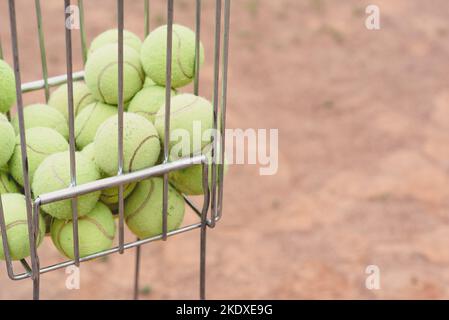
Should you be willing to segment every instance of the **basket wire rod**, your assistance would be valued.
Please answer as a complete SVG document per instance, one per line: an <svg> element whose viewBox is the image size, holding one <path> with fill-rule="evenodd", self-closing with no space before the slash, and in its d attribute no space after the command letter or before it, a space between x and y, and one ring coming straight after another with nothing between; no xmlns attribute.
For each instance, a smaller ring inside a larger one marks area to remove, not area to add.
<svg viewBox="0 0 449 320"><path fill-rule="evenodd" d="M145 38L147 37L150 32L150 0L144 0L144 32Z"/></svg>
<svg viewBox="0 0 449 320"><path fill-rule="evenodd" d="M141 247L139 246L136 247L135 256L135 264L134 283L134 291L133 298L134 300L138 300L139 298L139 281L140 275ZM140 240L138 237L136 241L138 241Z"/></svg>
<svg viewBox="0 0 449 320"><path fill-rule="evenodd" d="M221 146L220 153L220 161L219 170L218 177L219 175L218 200L218 214L217 218L220 219L222 216L223 207L224 185L225 152L226 140L226 136L225 132L226 124L227 98L228 90L227 91L228 76L229 54L230 22L231 0L225 0L224 27L223 52L223 61L222 69L223 69L221 105L221 119L220 134L221 138L220 145Z"/></svg>
<svg viewBox="0 0 449 320"><path fill-rule="evenodd" d="M200 63L201 59L200 52L200 47L201 25L201 0L196 0L196 12L195 33L196 33L195 38L195 65L194 63L195 68L194 89L194 93L197 97L199 94L199 83Z"/></svg>
<svg viewBox="0 0 449 320"><path fill-rule="evenodd" d="M41 7L40 0L35 0L35 7L37 20L38 34L40 51L41 59L42 72L44 83L45 100L48 102L50 94L48 82L48 71L46 51L44 36Z"/></svg>
<svg viewBox="0 0 449 320"><path fill-rule="evenodd" d="M209 206L210 196L210 191L208 183L209 179L208 172L209 167L207 161L202 162L202 173L203 181L202 179L203 190L205 190L204 200L203 204L203 208L201 213L200 246L200 299L205 301L206 297L206 251L207 229L208 223L207 219L207 215Z"/></svg>
<svg viewBox="0 0 449 320"><path fill-rule="evenodd" d="M81 46L83 62L84 66L87 60L87 44L85 27L84 10L84 5L83 0L78 0L79 15L80 21L80 32Z"/></svg>
<svg viewBox="0 0 449 320"><path fill-rule="evenodd" d="M1 37L0 38L0 59L3 59L3 51Z"/></svg>
<svg viewBox="0 0 449 320"><path fill-rule="evenodd" d="M117 0L118 38L118 170L117 175L119 176L123 174L124 153L123 140L123 130L124 132L123 123L124 112L123 89L123 66L124 62L123 57L123 40L124 18L124 4L123 0ZM118 186L119 214L119 253L124 254L124 246L125 242L124 237L124 185L122 184Z"/></svg>
<svg viewBox="0 0 449 320"><path fill-rule="evenodd" d="M173 27L174 4L174 0L167 0L167 33L166 68L166 100L165 107L164 150L164 163L169 163L169 153L170 131L170 114L171 106L172 64L172 49ZM163 240L165 241L167 238L167 221L168 199L168 190L169 186L168 181L168 172L162 177L164 178L163 189L163 209L162 220Z"/></svg>
<svg viewBox="0 0 449 320"><path fill-rule="evenodd" d="M70 166L70 173L71 183L70 187L74 187L77 185L76 178L76 162L75 151L76 153L74 119L73 91L72 64L73 64L72 49L71 28L66 24L70 16L70 0L64 0L64 18L66 51L67 81L68 103L69 127L69 144ZM80 264L79 249L78 218L78 210L77 199L75 196L71 201L72 216L73 222L73 234L74 250L75 264L78 268Z"/></svg>
<svg viewBox="0 0 449 320"><path fill-rule="evenodd" d="M21 88L20 66L17 29L16 19L15 4L15 0L9 0L10 29L11 29L12 46L14 65L14 69L16 85L17 107L21 153L22 159L22 165L24 184L24 189L26 204L28 227L28 231L32 269L33 291L33 299L39 299L39 265L34 227L32 212L32 198L29 177L27 149L23 108L23 104Z"/></svg>
<svg viewBox="0 0 449 320"><path fill-rule="evenodd" d="M211 203L212 219L211 227L214 229L217 215L217 205L216 201L217 187L217 163L218 141L217 136L218 118L219 96L220 70L220 56L221 34L221 18L222 0L216 0L216 8L215 41L214 64L214 82L213 105L214 112L213 113L213 124L214 132L212 136L212 146L211 157L212 161L211 180Z"/></svg>
<svg viewBox="0 0 449 320"><path fill-rule="evenodd" d="M10 255L9 244L8 246L7 228L4 215L4 212L1 194L0 197L0 229L2 237L2 241L3 249L6 265L8 275L10 278L14 278L14 273L12 264L12 260Z"/></svg>
<svg viewBox="0 0 449 320"><path fill-rule="evenodd" d="M35 81L29 82L22 84L21 89L22 89L22 93L26 93L36 91L44 88L45 84L44 80L39 80ZM48 78L48 83L49 87L52 87L67 83L67 78L68 78L67 74L63 74L65 75L61 75L53 77ZM79 72L74 72L72 76L74 81L76 81L84 79L84 71L77 71Z"/></svg>

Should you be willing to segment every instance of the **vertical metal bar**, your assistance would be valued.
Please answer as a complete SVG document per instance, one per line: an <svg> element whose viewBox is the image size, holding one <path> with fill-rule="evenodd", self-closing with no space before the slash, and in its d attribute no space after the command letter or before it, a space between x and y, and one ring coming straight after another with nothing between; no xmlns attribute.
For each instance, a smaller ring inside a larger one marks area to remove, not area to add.
<svg viewBox="0 0 449 320"><path fill-rule="evenodd" d="M231 0L225 0L224 36L223 53L223 73L222 86L221 109L221 124L220 131L221 135L220 150L219 182L218 193L219 191L218 200L218 217L221 218L223 209L224 181L224 177L226 137L226 131L225 133L226 125L227 97L228 92L227 88L228 78L229 48L230 28L230 22Z"/></svg>
<svg viewBox="0 0 449 320"><path fill-rule="evenodd" d="M13 279L14 275L13 269L8 242L7 232L2 201L2 198L0 194L0 228L2 239L3 250L5 258L6 265L8 276Z"/></svg>
<svg viewBox="0 0 449 320"><path fill-rule="evenodd" d="M145 37L145 39L150 32L150 0L144 0L144 23L145 27L144 31Z"/></svg>
<svg viewBox="0 0 449 320"><path fill-rule="evenodd" d="M134 284L134 297L133 295L134 300L138 300L139 298L139 287L140 269L141 247L139 246L136 247L135 265ZM137 239L138 242L141 239Z"/></svg>
<svg viewBox="0 0 449 320"><path fill-rule="evenodd" d="M27 218L32 268L33 290L33 299L39 299L39 279L40 275L39 270L39 263L37 253L32 212L32 197L30 185L28 167L27 148L25 132L25 127L23 109L23 104L21 88L20 66L17 29L16 21L15 4L15 0L9 0L10 27L11 31L12 45L16 86L17 106L17 110L19 126L19 130L22 161L22 165L24 184L24 191L26 199Z"/></svg>
<svg viewBox="0 0 449 320"><path fill-rule="evenodd" d="M203 178L202 182L204 193L204 199L202 212L201 217L200 245L200 299L205 301L206 295L206 251L207 229L207 214L209 206L210 196L208 181L208 164L206 160L202 164L202 170Z"/></svg>
<svg viewBox="0 0 449 320"><path fill-rule="evenodd" d="M1 37L0 38L0 59L3 59L4 55L3 56L3 51Z"/></svg>
<svg viewBox="0 0 449 320"><path fill-rule="evenodd" d="M167 0L167 40L166 63L166 94L165 113L165 117L164 156L164 163L168 163L169 159L170 125L171 96L171 90L172 60L172 48L173 26L174 2L173 0ZM162 218L163 234L162 240L166 241L167 237L167 220L168 198L168 173L164 174L163 195L163 214Z"/></svg>
<svg viewBox="0 0 449 320"><path fill-rule="evenodd" d="M124 115L123 86L123 45L124 13L124 5L123 0L117 0L118 37L118 112L118 175L122 175L123 171L124 156L123 143L123 119ZM124 186L120 184L119 189L119 242L120 254L124 254Z"/></svg>
<svg viewBox="0 0 449 320"><path fill-rule="evenodd" d="M84 9L83 0L78 0L78 4L80 17L80 30L81 46L82 54L83 64L85 64L87 60L87 46L85 26L84 13Z"/></svg>
<svg viewBox="0 0 449 320"><path fill-rule="evenodd" d="M216 200L217 182L217 165L216 157L218 146L217 132L218 120L219 93L220 73L220 56L221 34L221 16L222 0L216 0L216 8L215 41L214 64L214 84L213 105L214 111L213 120L213 124L214 132L212 136L212 146L213 144L211 155L212 162L211 191L211 205L212 215L211 228L215 227L215 222L217 215L217 204Z"/></svg>
<svg viewBox="0 0 449 320"><path fill-rule="evenodd" d="M71 27L71 21L70 0L64 0L64 14L65 18L64 22L65 30L66 54L67 76L68 105L69 125L69 142L71 186L76 186L76 159L75 155L76 149L75 141L74 122L75 114L74 116L73 93L73 63L72 50ZM78 268L80 263L79 250L78 220L78 213L77 198L73 198L71 201L73 224L73 234L74 248L75 264Z"/></svg>
<svg viewBox="0 0 449 320"><path fill-rule="evenodd" d="M41 11L40 0L35 0L35 5L37 21L38 33L40 50L41 58L42 71L44 83L45 95L46 102L48 102L49 97L50 93L48 82L48 72L46 52L45 44L43 27L42 22L42 15Z"/></svg>
<svg viewBox="0 0 449 320"><path fill-rule="evenodd" d="M201 0L196 0L196 25L195 30L196 34L195 41L195 69L194 90L194 94L198 96L199 94L199 84L200 62L200 48L201 26Z"/></svg>

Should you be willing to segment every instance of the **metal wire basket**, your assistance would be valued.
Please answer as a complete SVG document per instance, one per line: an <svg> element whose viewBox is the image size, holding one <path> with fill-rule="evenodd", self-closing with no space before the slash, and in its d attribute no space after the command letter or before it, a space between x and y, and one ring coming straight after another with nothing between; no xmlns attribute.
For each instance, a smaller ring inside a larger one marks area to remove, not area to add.
<svg viewBox="0 0 449 320"><path fill-rule="evenodd" d="M79 266L82 262L116 253L123 254L125 250L136 248L134 283L134 299L138 298L140 260L140 249L142 245L200 228L200 299L205 299L206 287L206 240L207 228L213 228L222 216L223 202L224 148L218 148L219 144L225 146L225 141L229 35L231 0L215 0L214 74L213 97L214 115L213 119L214 129L220 128L220 135L212 136L212 158L221 161L213 161L211 167L211 183L209 188L209 164L205 154L169 162L169 148L163 148L164 160L162 164L135 172L123 173L123 116L124 112L123 93L123 40L124 18L124 0L116 0L118 39L118 91L119 95L118 112L119 169L116 176L77 186L76 176L73 91L73 82L84 78L84 72L72 72L72 36L70 28L65 27L65 23L70 17L70 0L65 0L61 9L61 28L65 28L65 39L67 74L48 78L47 63L40 0L35 0L35 4L43 79L41 80L22 84L19 54L15 0L8 0L11 41L16 82L17 110L19 125L20 147L22 159L28 159L27 154L22 94L43 89L47 101L51 87L66 83L68 88L69 139L71 185L64 189L45 194L32 195L30 185L27 160L23 162L24 191L26 199L27 218L31 253L29 262L25 259L20 261L26 272L16 274L9 252L4 214L0 197L0 226L8 276L13 280L31 279L33 284L33 299L40 299L40 275L73 265ZM81 258L79 252L77 196L117 186L119 190L118 223L118 246L111 249ZM156 176L163 176L164 180L163 197L162 234L151 238L125 243L124 230L124 185ZM71 199L72 205L74 249L74 259L48 266L41 266L36 246L39 227L39 214L41 206L58 201ZM184 197L186 203L199 218L199 222L168 232L167 227L168 184L168 174L172 171L189 167L202 164L204 194L202 207L197 207L189 198ZM170 105L172 61L172 36L174 5L174 0L165 0L167 4L167 43L165 135L164 145L168 147L170 116ZM191 1L195 3L196 59L194 94L199 95L199 58L201 27L201 0ZM77 4L80 11L80 22L81 44L85 63L87 54L84 20L83 0L78 0ZM144 0L144 14L145 36L149 33L150 0ZM3 55L0 43L0 59Z"/></svg>

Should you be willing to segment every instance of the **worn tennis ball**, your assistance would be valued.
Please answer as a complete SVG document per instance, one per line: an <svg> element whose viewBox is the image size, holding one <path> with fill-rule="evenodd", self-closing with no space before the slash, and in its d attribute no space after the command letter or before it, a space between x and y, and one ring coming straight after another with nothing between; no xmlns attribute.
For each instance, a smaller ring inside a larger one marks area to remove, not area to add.
<svg viewBox="0 0 449 320"><path fill-rule="evenodd" d="M204 194L203 185L203 168L201 164L198 164L182 169L170 172L169 176L170 182L178 191L186 195L200 195ZM208 168L208 184L210 188L212 184L212 156L211 149L212 145L210 144L203 149L202 153L206 155L209 163ZM217 185L220 181L219 172L219 166L221 165L217 163L216 169ZM223 167L224 171L224 175L228 172L228 165L225 160ZM218 150L217 157L219 163L220 157Z"/></svg>
<svg viewBox="0 0 449 320"><path fill-rule="evenodd" d="M130 112L138 114L144 117L148 120L154 123L155 117L161 106L165 105L166 88L159 86L153 85L151 86L145 87L134 96L129 105L128 110ZM174 96L176 93L173 89L170 93Z"/></svg>
<svg viewBox="0 0 449 320"><path fill-rule="evenodd" d="M161 148L158 134L152 123L140 115L126 112L123 119L123 162L123 170L125 173L135 171L153 166L158 159ZM102 124L98 130L94 141L95 145L95 161L103 173L109 176L113 176L117 174L118 170L118 121L117 117L111 117Z"/></svg>
<svg viewBox="0 0 449 320"><path fill-rule="evenodd" d="M88 59L85 68L85 80L88 87L96 99L108 104L117 105L119 100L118 95L118 48L117 44L108 44L98 49L91 54ZM145 77L140 61L138 52L128 46L124 46L123 57L124 61L123 70L123 100L125 104L142 88Z"/></svg>
<svg viewBox="0 0 449 320"><path fill-rule="evenodd" d="M32 189L35 196L67 188L71 185L70 164L70 155L68 151L53 154L47 157L40 165L35 172L32 185ZM76 178L77 186L100 179L100 174L97 168L93 162L78 152L75 154L76 168ZM47 213L58 219L72 219L71 200L69 199L43 205L42 209ZM100 197L101 192L99 191L77 197L78 215L81 216L87 214L94 208Z"/></svg>
<svg viewBox="0 0 449 320"><path fill-rule="evenodd" d="M23 195L16 193L1 194L1 199L3 207L6 227L9 251L12 260L20 260L30 256L30 250L27 217L26 201ZM45 234L45 223L41 215L39 215L39 228L37 240L37 245L38 247L41 243ZM0 259L5 261L5 255L3 245L2 235L0 232Z"/></svg>
<svg viewBox="0 0 449 320"><path fill-rule="evenodd" d="M6 116L0 113L0 167L6 166L12 155L14 151L15 141L15 134L13 126L9 122Z"/></svg>
<svg viewBox="0 0 449 320"><path fill-rule="evenodd" d="M73 82L73 102L74 114L75 116L80 112L87 106L96 101L84 82ZM68 120L68 94L67 83L59 87L52 93L48 102L48 105L56 109Z"/></svg>
<svg viewBox="0 0 449 320"><path fill-rule="evenodd" d="M93 210L82 216L78 221L79 249L80 257L85 257L111 248L115 237L116 227L113 216L109 208L100 202L98 202ZM51 226L51 237L54 244L59 252L70 259L74 259L73 221L53 219Z"/></svg>
<svg viewBox="0 0 449 320"><path fill-rule="evenodd" d="M14 71L12 69L5 61L0 59L0 112L5 113L9 111L16 101L16 88Z"/></svg>
<svg viewBox="0 0 449 320"><path fill-rule="evenodd" d="M137 187L125 203L125 220L130 230L137 236L142 239L158 235L162 233L163 195L163 178L153 178L138 183ZM185 211L185 203L183 197L173 187L169 185L168 194L168 231L172 231L179 228L183 220Z"/></svg>
<svg viewBox="0 0 449 320"><path fill-rule="evenodd" d="M53 129L42 127L36 127L25 130L27 146L28 168L30 184L32 182L34 173L43 160L50 155L56 153L66 151L68 150L69 146L67 142L63 136ZM12 157L9 163L9 168L12 175L19 185L23 186L24 184L22 164L21 145L20 135L18 135L16 139L16 146Z"/></svg>
<svg viewBox="0 0 449 320"><path fill-rule="evenodd" d="M177 24L173 25L172 58L172 79L171 87L178 88L187 85L193 81L195 74L195 33L189 28ZM167 26L164 25L151 32L145 40L141 49L141 59L145 72L153 81L159 85L165 86L166 82L166 60ZM204 49L202 43L200 46L200 66L204 61Z"/></svg>
<svg viewBox="0 0 449 320"><path fill-rule="evenodd" d="M24 110L24 115L25 129L28 129L36 127L45 127L53 129L60 133L65 139L68 139L69 131L67 121L61 113L57 110L47 105L43 104L34 104L27 106ZM12 120L12 124L17 135L19 132L19 128L18 115L16 114Z"/></svg>
<svg viewBox="0 0 449 320"><path fill-rule="evenodd" d="M89 54L102 47L108 44L118 44L118 29L110 29L96 36L92 42L89 50ZM123 43L128 46L132 48L138 52L140 52L141 47L142 43L141 39L135 34L127 30L123 30Z"/></svg>
<svg viewBox="0 0 449 320"><path fill-rule="evenodd" d="M145 79L143 86L145 89L145 87L149 87L152 86L157 85L151 78L147 76Z"/></svg>
<svg viewBox="0 0 449 320"><path fill-rule="evenodd" d="M0 172L0 194L13 193L17 193L19 192L19 188L16 183L13 179L7 172L1 171Z"/></svg>
<svg viewBox="0 0 449 320"><path fill-rule="evenodd" d="M169 141L170 157L184 157L201 151L204 147L210 143L211 139L213 124L213 108L210 102L203 98L190 94L181 94L171 98L170 121L170 130L171 132ZM162 105L155 118L155 126L163 142L165 138L165 106Z"/></svg>
<svg viewBox="0 0 449 320"><path fill-rule="evenodd" d="M86 107L83 111L81 111L75 120L75 134L76 144L79 149L82 149L86 146L94 141L95 136L98 129L102 123L112 116L116 115L118 111L117 107L109 105L100 102L96 102Z"/></svg>

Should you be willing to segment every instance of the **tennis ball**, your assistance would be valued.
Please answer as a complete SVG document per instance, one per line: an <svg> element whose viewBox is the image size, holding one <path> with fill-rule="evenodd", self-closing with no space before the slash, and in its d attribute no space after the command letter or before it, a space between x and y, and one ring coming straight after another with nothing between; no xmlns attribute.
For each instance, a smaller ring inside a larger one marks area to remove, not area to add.
<svg viewBox="0 0 449 320"><path fill-rule="evenodd" d="M89 50L89 54L102 47L108 44L118 44L118 29L110 29L98 35L92 42ZM135 34L127 30L123 30L123 43L128 46L132 48L138 52L140 52L141 47L142 43L141 39Z"/></svg>
<svg viewBox="0 0 449 320"><path fill-rule="evenodd" d="M156 85L156 84L151 78L147 76L145 79L143 86L144 88L147 87Z"/></svg>
<svg viewBox="0 0 449 320"><path fill-rule="evenodd" d="M184 157L201 151L206 145L210 144L213 125L213 108L210 102L203 98L190 94L181 94L171 98L170 121L170 130L171 132L169 142L170 156ZM161 138L161 141L164 141L165 133L165 106L162 105L155 118L155 126Z"/></svg>
<svg viewBox="0 0 449 320"><path fill-rule="evenodd" d="M4 115L0 113L0 167L4 167L8 162L12 155L14 151L15 139L15 134L13 126L9 123L8 119Z"/></svg>
<svg viewBox="0 0 449 320"><path fill-rule="evenodd" d="M0 112L5 113L9 111L16 101L16 88L14 71L12 69L6 62L0 59Z"/></svg>
<svg viewBox="0 0 449 320"><path fill-rule="evenodd" d="M131 113L124 113L124 117L123 122L124 126L123 131L123 138L124 161L123 170L125 173L135 171L153 166L158 159L161 148L158 134L152 123L139 115ZM94 140L95 146L95 162L104 173L109 176L117 175L118 169L118 121L117 117L111 117L102 124L98 130Z"/></svg>
<svg viewBox="0 0 449 320"><path fill-rule="evenodd" d="M32 185L33 192L36 197L40 195L69 187L71 183L70 174L70 156L68 151L53 154L47 157L40 165L35 172ZM100 179L100 174L94 163L78 152L75 154L76 168L76 183L80 185ZM58 219L72 219L71 200L69 199L47 204L41 207L47 213ZM81 216L87 214L94 208L100 197L101 192L99 191L77 197L78 215Z"/></svg>
<svg viewBox="0 0 449 320"><path fill-rule="evenodd" d="M13 193L19 193L19 188L11 176L6 172L0 171L0 194Z"/></svg>
<svg viewBox="0 0 449 320"><path fill-rule="evenodd" d="M113 216L109 208L102 203L98 202L93 210L82 216L78 221L79 247L79 251L80 257L85 257L111 248L115 237L116 227ZM74 259L73 221L65 220L53 219L50 229L52 240L59 252L70 259Z"/></svg>
<svg viewBox="0 0 449 320"><path fill-rule="evenodd" d="M175 24L173 27L172 69L172 88L178 88L184 86L192 82L195 75L195 33L187 27ZM141 61L146 74L156 83L165 87L166 81L166 59L167 25L158 28L151 32L145 40L141 49ZM204 63L204 49L201 43L200 50L200 64Z"/></svg>
<svg viewBox="0 0 449 320"><path fill-rule="evenodd" d="M43 104L34 104L24 108L24 115L25 129L29 129L35 127L45 127L53 129L60 133L65 139L68 139L69 131L67 121L61 113L57 110L47 105ZM16 134L19 134L19 130L18 115L16 114L12 120L12 124L15 130Z"/></svg>
<svg viewBox="0 0 449 320"><path fill-rule="evenodd" d="M84 82L73 82L73 102L74 114L75 116L80 112L87 106L96 101ZM48 102L48 105L54 108L60 112L68 120L68 91L67 84L64 84L57 89L52 93Z"/></svg>
<svg viewBox="0 0 449 320"><path fill-rule="evenodd" d="M163 195L163 178L153 178L138 183L137 187L131 195L126 201L125 206L125 220L130 230L137 236L142 239L158 235L162 233ZM168 195L168 231L172 231L178 228L181 224L183 220L185 211L185 205L183 197L169 184Z"/></svg>
<svg viewBox="0 0 449 320"><path fill-rule="evenodd" d="M56 153L66 151L68 150L69 146L67 142L63 136L53 129L42 127L35 127L26 130L28 166L30 183L32 183L34 173L43 160L50 155ZM24 185L22 165L22 160L20 140L19 134L16 139L16 146L12 157L9 163L9 167L11 174L18 183L22 186Z"/></svg>
<svg viewBox="0 0 449 320"><path fill-rule="evenodd" d="M130 102L128 109L129 112L135 113L140 115L144 117L148 120L154 123L155 117L161 106L165 105L165 99L166 91L165 87L153 85L153 86L146 87L137 93ZM174 90L171 91L173 96L176 94Z"/></svg>
<svg viewBox="0 0 449 320"><path fill-rule="evenodd" d="M83 148L80 152L83 156L95 163L95 157L94 153L95 153L94 147L94 143L92 142Z"/></svg>
<svg viewBox="0 0 449 320"><path fill-rule="evenodd" d="M203 185L203 178L202 165L198 164L182 169L170 172L169 176L170 182L178 191L186 195L200 195L204 194ZM210 144L205 148L203 149L202 153L206 155L208 160L209 165L208 170L208 174L209 188L212 184L212 155L211 151L212 145ZM216 171L217 183L219 182L219 166L217 163ZM225 160L224 167L224 174L226 174L228 170L228 166ZM217 156L218 162L220 159L219 154L219 150Z"/></svg>
<svg viewBox="0 0 449 320"><path fill-rule="evenodd" d="M118 48L117 44L108 44L98 49L91 54L88 59L85 68L85 80L88 87L96 99L109 104L118 105ZM124 78L123 87L123 97L125 105L142 87L145 77L140 61L138 52L128 46L124 46L123 59L124 59L123 74Z"/></svg>
<svg viewBox="0 0 449 320"><path fill-rule="evenodd" d="M9 250L12 260L20 260L28 257L30 254L29 238L27 218L26 201L23 195L15 193L2 194L1 199L3 207L5 220ZM39 229L37 241L37 245L38 247L41 243L45 234L45 223L41 214L39 217ZM0 259L5 261L5 256L1 232L0 235Z"/></svg>
<svg viewBox="0 0 449 320"><path fill-rule="evenodd" d="M94 141L95 135L97 131L101 124L107 120L108 118L117 114L117 107L108 105L100 102L96 102L86 107L83 111L81 111L75 120L75 134L76 144L78 148L82 149L86 146Z"/></svg>

